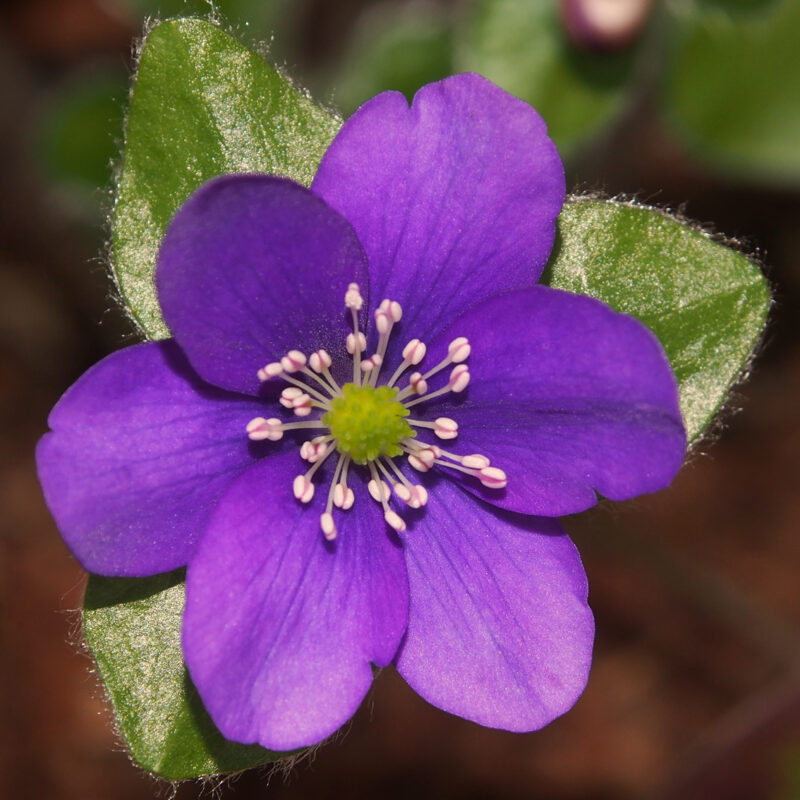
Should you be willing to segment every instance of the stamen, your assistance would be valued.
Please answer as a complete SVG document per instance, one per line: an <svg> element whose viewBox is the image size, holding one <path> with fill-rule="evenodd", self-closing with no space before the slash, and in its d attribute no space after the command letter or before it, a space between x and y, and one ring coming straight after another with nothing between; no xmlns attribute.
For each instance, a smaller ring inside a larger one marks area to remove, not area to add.
<svg viewBox="0 0 800 800"><path fill-rule="evenodd" d="M358 325L358 313L363 306L363 298L360 293L359 287L357 283L350 283L347 291L345 295L345 306L351 310L351 314L353 326L353 347L354 363L353 382L357 385L361 385L360 370L361 354L362 350L359 346L361 337ZM367 346L365 341L363 350Z"/></svg>
<svg viewBox="0 0 800 800"><path fill-rule="evenodd" d="M389 507L387 501L390 494L388 487L383 481L380 481L374 462L369 462L369 467L372 478L368 487L374 499L380 499L384 512L384 518L388 525L393 528L396 532L403 532L406 528L405 523L401 517ZM373 494L372 484L374 484L376 494ZM378 485L382 485L383 491L378 490Z"/></svg>
<svg viewBox="0 0 800 800"><path fill-rule="evenodd" d="M314 463L320 459L325 452L326 449L325 442L309 441L305 441L301 447L300 452L301 458L302 458L310 463Z"/></svg>
<svg viewBox="0 0 800 800"><path fill-rule="evenodd" d="M406 422L412 426L432 429L437 437L443 439L452 439L457 437L458 433L458 424L450 418L444 417L439 417L433 422L406 418Z"/></svg>
<svg viewBox="0 0 800 800"><path fill-rule="evenodd" d="M420 372L415 372L410 376L409 383L409 388L415 393L419 395L425 394L427 391L428 385L426 380L424 380Z"/></svg>
<svg viewBox="0 0 800 800"><path fill-rule="evenodd" d="M348 289L345 295L345 303L346 307L357 312L361 310L363 306L363 298L360 293L360 289L358 283L353 282L348 285Z"/></svg>
<svg viewBox="0 0 800 800"><path fill-rule="evenodd" d="M329 490L325 511L320 518L320 525L324 536L326 540L331 541L335 539L337 535L337 531L332 513L332 507L334 500L335 489L339 486L338 481L346 456L340 455L335 468L330 489Z"/></svg>
<svg viewBox="0 0 800 800"><path fill-rule="evenodd" d="M270 362L262 368L258 370L257 376L262 382L278 376L283 372L283 368L280 362Z"/></svg>
<svg viewBox="0 0 800 800"><path fill-rule="evenodd" d="M303 503L308 503L313 498L315 487L311 480L316 472L332 452L335 448L335 444L327 444L326 450L319 459L315 461L309 470L303 475L296 476L293 483L293 488L294 496Z"/></svg>
<svg viewBox="0 0 800 800"><path fill-rule="evenodd" d="M283 435L283 424L281 420L277 418L266 419L262 417L256 417L247 423L246 430L249 438L253 441L259 441L264 440L277 441L281 439Z"/></svg>
<svg viewBox="0 0 800 800"><path fill-rule="evenodd" d="M436 459L433 463L459 471L477 478L482 484L488 488L499 489L504 488L507 484L507 477L505 472L497 467L487 466L477 469L473 469L440 459Z"/></svg>
<svg viewBox="0 0 800 800"><path fill-rule="evenodd" d="M465 389L470 381L470 374L467 366L463 364L458 364L452 371L447 385L441 389L404 403L407 409L422 402L433 399L449 392L459 393ZM422 380L421 383L426 383Z"/></svg>
<svg viewBox="0 0 800 800"><path fill-rule="evenodd" d="M465 337L459 337L450 342L448 349L448 357L452 363L461 363L470 355L471 347L467 338Z"/></svg>
<svg viewBox="0 0 800 800"><path fill-rule="evenodd" d="M348 488L341 483L337 483L334 487L333 504L337 507L343 510L347 510L352 507L354 500L354 494L352 489Z"/></svg>
<svg viewBox="0 0 800 800"><path fill-rule="evenodd" d="M427 492L423 486L418 484L412 484L403 474L399 468L391 458L386 458L385 460L397 476L402 483L392 482L395 493L409 505L414 508L419 508L427 503L428 496Z"/></svg>
<svg viewBox="0 0 800 800"><path fill-rule="evenodd" d="M301 370L306 364L306 356L301 352L297 350L291 350L282 358L280 362L284 372L289 373L293 373Z"/></svg>
<svg viewBox="0 0 800 800"><path fill-rule="evenodd" d="M352 489L348 488L347 483L347 475L349 466L351 462L351 458L347 456L344 461L339 482L335 488L334 493L334 504L344 510L350 509L354 503L354 494Z"/></svg>
<svg viewBox="0 0 800 800"><path fill-rule="evenodd" d="M390 497L391 491L386 482L379 479L376 473L376 477L369 481L368 486L368 490L372 498L377 502L384 502ZM370 466L372 466L372 462L370 462Z"/></svg>
<svg viewBox="0 0 800 800"><path fill-rule="evenodd" d="M346 347L348 354L352 355L355 353L357 345L360 352L364 352L366 349L366 337L360 330L357 334L349 333L346 340Z"/></svg>
<svg viewBox="0 0 800 800"><path fill-rule="evenodd" d="M313 483L304 475L297 475L293 482L293 492L296 499L303 503L309 503L313 497L315 488Z"/></svg>
<svg viewBox="0 0 800 800"><path fill-rule="evenodd" d="M418 339L412 339L405 347L402 352L404 358L387 384L391 388L403 372L410 366L414 366L420 363L424 358L427 349L425 344ZM414 373L416 376L420 373Z"/></svg>
<svg viewBox="0 0 800 800"><path fill-rule="evenodd" d="M320 516L320 524L325 540L332 541L337 537L337 530L331 513L326 511Z"/></svg>
<svg viewBox="0 0 800 800"><path fill-rule="evenodd" d="M466 337L458 337L449 344L447 357L429 371L420 376L416 381L426 381L431 377L447 367L452 363L461 363L468 357L471 351L471 347ZM397 399L401 401L406 397L414 393L419 393L415 385L411 384L398 394ZM411 376L413 381L417 373ZM423 392L427 390L427 384L423 390Z"/></svg>
<svg viewBox="0 0 800 800"><path fill-rule="evenodd" d="M382 358L377 352L369 358L362 361L360 365L362 372L368 373L380 367L382 363Z"/></svg>
<svg viewBox="0 0 800 800"><path fill-rule="evenodd" d="M332 361L330 355L323 349L312 354L309 358L309 364L314 372L323 376L324 380L315 375L315 379L335 396L341 395L341 388L329 371Z"/></svg>
<svg viewBox="0 0 800 800"><path fill-rule="evenodd" d="M247 424L246 429L249 438L254 441L258 441L268 439L271 441L277 441L281 439L285 431L289 430L311 428L317 428L324 429L328 427L319 420L301 422L283 423L281 419L275 418L265 419L262 417L256 417Z"/></svg>
<svg viewBox="0 0 800 800"><path fill-rule="evenodd" d="M310 396L297 387L288 387L282 391L279 402L285 407L293 410L297 416L308 416L311 412L313 406L324 408L328 408L329 406L312 401Z"/></svg>
<svg viewBox="0 0 800 800"><path fill-rule="evenodd" d="M386 350L393 325L402 318L402 307L395 301L384 299L374 314L376 325L379 335L379 339L376 353L373 359L377 356L380 360L375 365L376 369L373 370L369 381L372 386L376 386L377 380Z"/></svg>

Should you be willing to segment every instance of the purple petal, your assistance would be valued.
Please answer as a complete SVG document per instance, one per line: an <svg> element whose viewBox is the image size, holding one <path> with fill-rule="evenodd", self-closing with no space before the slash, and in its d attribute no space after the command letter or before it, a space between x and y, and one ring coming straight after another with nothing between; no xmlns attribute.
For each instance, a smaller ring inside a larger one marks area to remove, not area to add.
<svg viewBox="0 0 800 800"><path fill-rule="evenodd" d="M473 498L449 482L443 480L431 491L423 522L404 537L411 598L407 633L396 660L397 668L413 689L435 706L487 726L516 731L537 730L570 708L584 689L590 668L594 626L587 600L587 583L577 551L556 521L499 512Z"/></svg>
<svg viewBox="0 0 800 800"><path fill-rule="evenodd" d="M387 91L365 104L348 120L324 156L312 188L352 223L369 258L371 293L376 300L387 297L401 302L406 341L414 336L424 339L469 306L502 290L535 284L548 258L565 191L563 168L541 118L530 106L479 76L466 73L421 88L410 109L402 94Z"/></svg>
<svg viewBox="0 0 800 800"><path fill-rule="evenodd" d="M44 436L37 449L38 470L46 501L68 546L88 571L115 576L146 576L185 565L212 508L237 473L252 462L255 448L249 446L244 426L264 409L256 400L210 387L197 377L173 341L137 345L112 354L93 367L68 390L50 414L51 433Z"/></svg>
<svg viewBox="0 0 800 800"><path fill-rule="evenodd" d="M544 516L560 516L585 510L596 502L595 492L617 501L666 487L681 466L687 444L678 404L677 384L661 347L654 335L634 318L618 313L596 300L543 287L536 287L494 298L467 312L440 336L430 351L433 364L453 337L466 335L473 346L469 361L471 382L462 401L452 396L443 404L430 403L429 415L453 417L460 426L454 450L461 454L480 452L509 475L506 490L485 489L473 478L465 478L464 486L501 507Z"/></svg>
<svg viewBox="0 0 800 800"><path fill-rule="evenodd" d="M292 348L308 353L324 347L338 362L346 358L344 343L348 330L343 297L351 280L361 283L364 296L368 295L365 255L350 225L310 191L286 179L260 175L223 176L205 184L184 203L171 222L159 252L156 281L164 318L198 374L219 387L254 394L259 390L257 371L268 362L277 361Z"/></svg>
<svg viewBox="0 0 800 800"><path fill-rule="evenodd" d="M406 571L400 544L391 540L379 508L362 490L352 510L336 514L339 536L332 545L323 539L318 519L325 506L325 480L319 477L317 495L308 508L292 497L292 479L304 469L296 453L283 453L251 467L222 499L188 569L183 636L184 655L193 680L211 716L225 737L282 751L309 745L329 736L352 716L372 682L371 662L384 667L393 657L406 626L408 595Z"/></svg>

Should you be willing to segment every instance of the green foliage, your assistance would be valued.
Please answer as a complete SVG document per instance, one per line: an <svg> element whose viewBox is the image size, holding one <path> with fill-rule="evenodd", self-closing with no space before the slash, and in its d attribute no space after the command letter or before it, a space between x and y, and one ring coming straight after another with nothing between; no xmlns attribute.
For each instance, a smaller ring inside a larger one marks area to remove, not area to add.
<svg viewBox="0 0 800 800"><path fill-rule="evenodd" d="M273 761L286 755L268 751L256 746L239 745L225 739L210 720L188 676L181 654L180 632L184 598L183 570L144 579L116 579L91 576L84 599L83 630L109 697L113 704L120 730L135 761L154 774L173 780L239 770Z"/></svg>
<svg viewBox="0 0 800 800"><path fill-rule="evenodd" d="M126 127L125 154L113 218L113 269L124 301L148 337L158 339L169 335L160 313L152 276L158 247L171 216L194 189L214 176L234 172L263 172L284 175L306 184L313 178L318 162L341 123L291 86L259 56L209 22L196 19L179 19L161 23L149 33L142 49Z"/></svg>
<svg viewBox="0 0 800 800"><path fill-rule="evenodd" d="M545 281L555 287L596 297L612 307L640 319L659 337L680 385L681 407L690 443L700 437L726 399L730 389L742 373L764 327L770 301L769 289L759 269L749 259L668 215L648 208L604 201L578 200L566 204L559 219L559 238Z"/></svg>
<svg viewBox="0 0 800 800"><path fill-rule="evenodd" d="M800 39L800 3L795 0L775 0L770 3L759 2L739 3L744 7L738 10L712 5L696 8L682 16L666 71L663 92L664 108L677 134L681 136L701 161L747 178L779 184L796 183L800 180L800 72L796 48Z"/></svg>

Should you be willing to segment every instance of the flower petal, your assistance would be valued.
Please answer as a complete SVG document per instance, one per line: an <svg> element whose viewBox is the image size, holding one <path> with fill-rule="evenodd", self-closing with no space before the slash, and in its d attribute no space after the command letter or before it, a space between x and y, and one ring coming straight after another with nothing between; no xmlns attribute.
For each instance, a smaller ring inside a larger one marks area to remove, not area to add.
<svg viewBox="0 0 800 800"><path fill-rule="evenodd" d="M234 476L253 461L255 448L249 445L244 427L263 407L251 398L224 392L199 380L173 341L137 345L110 355L87 372L65 393L50 415L51 432L42 438L36 451L39 475L48 505L68 546L87 570L111 576L146 576L185 565L211 509Z"/></svg>
<svg viewBox="0 0 800 800"><path fill-rule="evenodd" d="M292 348L308 353L324 347L337 362L347 359L344 343L348 329L343 297L351 280L359 283L366 297L368 280L364 253L351 226L310 191L286 179L260 175L228 175L207 182L183 204L169 225L159 253L156 280L164 318L198 374L219 387L254 394L259 390L257 371L267 363L278 360Z"/></svg>
<svg viewBox="0 0 800 800"><path fill-rule="evenodd" d="M485 489L477 480L457 474L467 488L499 506L530 514L560 516L581 511L596 503L596 493L617 501L666 487L680 468L685 452L686 441L679 408L676 382L659 342L643 324L591 298L537 286L491 299L466 313L438 338L431 348L431 364L444 352L450 339L466 335L473 346L469 361L471 381L464 397L431 407L429 413L451 417L460 424L456 450L461 454L480 452L508 474L508 484L505 490Z"/></svg>
<svg viewBox="0 0 800 800"><path fill-rule="evenodd" d="M590 667L594 625L587 601L587 583L577 551L556 521L495 511L447 481L442 481L431 491L423 522L404 537L411 598L407 633L396 660L398 670L415 691L439 708L487 726L516 731L537 730L570 708L584 689Z"/></svg>
<svg viewBox="0 0 800 800"><path fill-rule="evenodd" d="M311 188L352 223L369 258L372 297L397 299L404 308L403 326L409 337L425 339L467 307L498 292L535 283L546 262L554 239L555 221L563 202L565 190L563 167L541 117L529 106L478 75L464 74L425 86L416 95L411 109L402 94L388 91L370 100L347 121L325 154Z"/></svg>
<svg viewBox="0 0 800 800"><path fill-rule="evenodd" d="M400 543L391 540L379 507L361 492L352 510L337 515L340 532L333 544L324 541L318 521L326 500L323 491L305 508L292 497L292 477L301 470L297 453L285 453L265 460L249 469L222 499L188 569L183 638L184 655L192 677L211 716L225 737L282 751L310 745L330 735L352 716L372 682L371 662L383 666L392 660L406 626L408 595L407 577Z"/></svg>

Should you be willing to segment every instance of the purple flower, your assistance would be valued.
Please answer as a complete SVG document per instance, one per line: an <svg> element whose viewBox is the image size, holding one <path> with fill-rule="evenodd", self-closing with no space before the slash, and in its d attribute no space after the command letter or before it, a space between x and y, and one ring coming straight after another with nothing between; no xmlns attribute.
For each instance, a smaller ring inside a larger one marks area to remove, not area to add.
<svg viewBox="0 0 800 800"><path fill-rule="evenodd" d="M410 109L401 94L385 92L366 104L347 122L325 155L310 191L283 178L259 175L223 176L204 185L176 213L161 247L156 275L160 303L174 340L136 345L104 359L69 389L54 410L38 452L39 471L49 505L69 546L86 569L106 575L144 576L188 565L182 648L191 676L217 726L230 739L284 750L319 742L352 716L372 681L371 665L393 664L414 689L437 707L489 726L524 732L541 727L569 708L585 687L594 632L584 573L576 550L554 517L585 510L601 495L620 500L667 486L681 463L685 444L674 379L658 342L640 323L589 298L534 285L550 253L564 192L563 168L536 111L476 75L461 75L421 89Z"/></svg>

